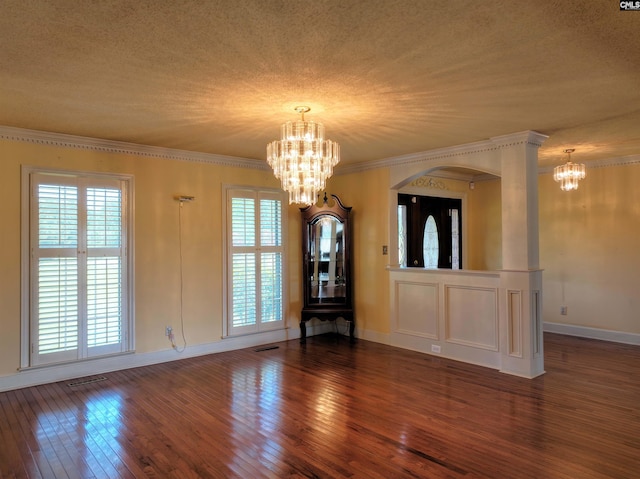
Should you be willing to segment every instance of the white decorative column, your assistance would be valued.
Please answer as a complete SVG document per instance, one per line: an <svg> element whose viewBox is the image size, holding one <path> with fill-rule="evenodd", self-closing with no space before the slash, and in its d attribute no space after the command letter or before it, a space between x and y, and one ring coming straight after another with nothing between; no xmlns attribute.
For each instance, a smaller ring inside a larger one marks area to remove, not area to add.
<svg viewBox="0 0 640 479"><path fill-rule="evenodd" d="M547 137L535 132L528 131L490 139L500 151L502 196L502 260L500 305L500 334L501 372L532 378L544 373L544 359L541 311L542 273L539 267L538 192L538 149Z"/></svg>

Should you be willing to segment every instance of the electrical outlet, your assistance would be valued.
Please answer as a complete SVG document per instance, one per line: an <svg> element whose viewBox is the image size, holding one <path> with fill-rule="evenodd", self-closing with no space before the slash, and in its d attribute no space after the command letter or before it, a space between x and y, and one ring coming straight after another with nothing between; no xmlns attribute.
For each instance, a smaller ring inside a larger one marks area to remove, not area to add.
<svg viewBox="0 0 640 479"><path fill-rule="evenodd" d="M383 245L382 248L382 253L383 255L387 255L388 253L388 247L387 245Z"/></svg>
<svg viewBox="0 0 640 479"><path fill-rule="evenodd" d="M560 314L562 315L566 315L568 314L567 311L568 310L567 306L561 306L560 310Z"/></svg>
<svg viewBox="0 0 640 479"><path fill-rule="evenodd" d="M439 345L431 345L431 351L434 353L441 353L441 346Z"/></svg>
<svg viewBox="0 0 640 479"><path fill-rule="evenodd" d="M167 326L165 332L165 336L169 337L170 335L171 337L172 332L172 328L171 326Z"/></svg>

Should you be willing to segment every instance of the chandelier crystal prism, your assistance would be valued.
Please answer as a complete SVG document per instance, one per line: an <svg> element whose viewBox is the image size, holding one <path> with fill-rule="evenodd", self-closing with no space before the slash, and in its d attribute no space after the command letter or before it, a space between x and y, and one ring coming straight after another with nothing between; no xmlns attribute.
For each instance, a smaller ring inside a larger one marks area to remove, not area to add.
<svg viewBox="0 0 640 479"><path fill-rule="evenodd" d="M556 182L560 182L560 186L563 191L578 190L578 182L586 177L585 166L584 164L575 163L571 162L571 155L576 149L567 149L563 151L567 156L567 161L564 165L558 166L554 168L554 179Z"/></svg>
<svg viewBox="0 0 640 479"><path fill-rule="evenodd" d="M304 114L311 110L306 106L299 106L294 109L301 114L301 119L297 121L288 121L281 126L281 139L272 142L267 145L267 162L273 170L275 176L280 180L282 189L289 193L289 204L294 204L310 205L316 202L318 193L325 189L326 180L332 176L334 167L339 161L339 145L335 142L324 138L324 126L320 123L304 120Z"/></svg>

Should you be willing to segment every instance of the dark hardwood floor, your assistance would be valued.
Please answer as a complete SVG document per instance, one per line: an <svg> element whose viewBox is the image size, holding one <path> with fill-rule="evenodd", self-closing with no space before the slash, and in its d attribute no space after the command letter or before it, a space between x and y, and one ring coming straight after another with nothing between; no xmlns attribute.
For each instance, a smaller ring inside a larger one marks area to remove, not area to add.
<svg viewBox="0 0 640 479"><path fill-rule="evenodd" d="M491 370L360 340L351 346L347 338L328 335L309 338L305 348L296 341L277 343L278 348L261 351L248 349L105 374L104 380L72 386L65 382L0 393L0 477L5 478L167 478L355 477L360 478L640 478L640 347L546 334L546 374L530 381Z"/></svg>

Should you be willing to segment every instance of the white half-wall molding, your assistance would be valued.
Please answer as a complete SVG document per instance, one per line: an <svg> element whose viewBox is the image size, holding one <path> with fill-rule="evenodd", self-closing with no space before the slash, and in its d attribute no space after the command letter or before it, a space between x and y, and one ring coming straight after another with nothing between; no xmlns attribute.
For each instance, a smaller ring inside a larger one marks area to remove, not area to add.
<svg viewBox="0 0 640 479"><path fill-rule="evenodd" d="M542 273L539 269L539 256L537 158L538 149L547 137L531 130L493 138L486 141L439 150L438 154L414 159L390 169L390 212L390 246L391 344L495 368L505 373L532 378L544 373L541 309ZM397 267L397 192L414 179L444 167L461 167L501 176L502 267L501 271L433 270Z"/></svg>

